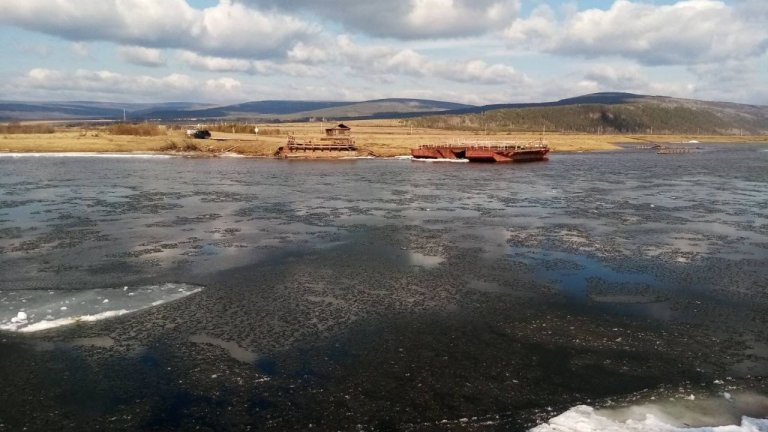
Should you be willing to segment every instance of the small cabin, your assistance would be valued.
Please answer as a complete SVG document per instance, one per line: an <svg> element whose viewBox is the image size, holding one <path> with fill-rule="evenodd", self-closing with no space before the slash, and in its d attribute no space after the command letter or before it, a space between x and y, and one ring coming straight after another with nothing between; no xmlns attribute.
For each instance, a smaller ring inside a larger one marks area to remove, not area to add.
<svg viewBox="0 0 768 432"><path fill-rule="evenodd" d="M346 137L351 135L351 128L342 123L333 128L329 128L325 129L326 135L328 137Z"/></svg>

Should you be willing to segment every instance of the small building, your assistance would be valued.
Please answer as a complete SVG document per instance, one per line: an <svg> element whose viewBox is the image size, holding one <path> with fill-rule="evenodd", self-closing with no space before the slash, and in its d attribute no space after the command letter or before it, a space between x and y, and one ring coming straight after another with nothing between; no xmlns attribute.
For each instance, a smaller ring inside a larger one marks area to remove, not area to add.
<svg viewBox="0 0 768 432"><path fill-rule="evenodd" d="M325 131L327 137L351 136L351 128L342 123L332 128L327 128Z"/></svg>

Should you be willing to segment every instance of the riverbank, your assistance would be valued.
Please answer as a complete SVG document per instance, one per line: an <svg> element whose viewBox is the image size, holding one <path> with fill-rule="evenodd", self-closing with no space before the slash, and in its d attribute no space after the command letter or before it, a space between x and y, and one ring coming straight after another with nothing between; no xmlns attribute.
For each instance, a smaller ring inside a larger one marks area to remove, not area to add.
<svg viewBox="0 0 768 432"><path fill-rule="evenodd" d="M101 127L80 128L58 127L53 134L11 134L0 136L0 152L119 152L161 152L174 154L193 153L198 155L232 153L250 156L272 156L279 147L284 145L289 135L293 135L298 140L311 140L320 137L328 123L287 123L272 125L259 125L260 134L242 134L213 132L211 140L188 139L181 130L168 130L165 135L148 137L112 135ZM360 151L358 155L371 155L386 157L409 154L411 149L426 144L466 141L513 141L521 142L540 141L542 134L513 132L488 134L434 129L407 128L395 120L348 121ZM768 136L704 136L682 135L604 135L548 133L543 138L555 152L583 152L617 150L620 143L636 143L641 146L650 143L667 143L698 142L702 144L739 142L768 143Z"/></svg>

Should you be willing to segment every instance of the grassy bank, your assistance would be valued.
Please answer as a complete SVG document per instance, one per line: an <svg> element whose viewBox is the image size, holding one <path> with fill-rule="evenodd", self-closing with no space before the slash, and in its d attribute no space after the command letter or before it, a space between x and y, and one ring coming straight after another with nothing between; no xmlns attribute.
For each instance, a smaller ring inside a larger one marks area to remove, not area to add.
<svg viewBox="0 0 768 432"><path fill-rule="evenodd" d="M255 156L270 156L281 146L285 144L288 136L293 135L299 140L316 140L324 134L323 128L333 125L329 123L289 123L278 125L258 125L261 130L269 130L268 134L214 132L211 140L191 140L186 138L183 131L163 127L163 132L152 136L117 135L107 127L86 129L72 128L56 128L55 133L0 134L0 152L142 152L171 151L197 148L201 151L210 152L230 151ZM420 145L470 140L511 140L520 142L537 141L542 137L540 133L494 132L488 133L408 127L398 120L370 120L349 122L362 154L373 154L379 156L391 156L409 154L411 149ZM618 149L617 143L636 143L640 145L652 142L671 143L695 140L703 143L712 142L759 142L768 143L768 136L747 137L733 136L655 135L604 135L548 133L544 139L555 152L600 151Z"/></svg>

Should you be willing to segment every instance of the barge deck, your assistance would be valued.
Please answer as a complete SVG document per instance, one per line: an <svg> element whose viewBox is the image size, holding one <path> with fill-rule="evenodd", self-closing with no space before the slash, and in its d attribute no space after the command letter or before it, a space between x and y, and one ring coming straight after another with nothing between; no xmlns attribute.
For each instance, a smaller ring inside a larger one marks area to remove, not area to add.
<svg viewBox="0 0 768 432"><path fill-rule="evenodd" d="M528 143L498 142L466 142L453 144L436 144L422 145L415 149L412 149L411 154L414 159L432 159L467 160L471 162L524 162L545 161L550 150L548 146L542 142Z"/></svg>

